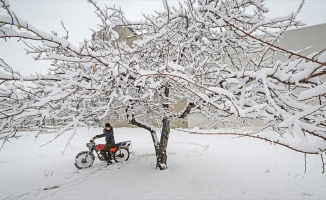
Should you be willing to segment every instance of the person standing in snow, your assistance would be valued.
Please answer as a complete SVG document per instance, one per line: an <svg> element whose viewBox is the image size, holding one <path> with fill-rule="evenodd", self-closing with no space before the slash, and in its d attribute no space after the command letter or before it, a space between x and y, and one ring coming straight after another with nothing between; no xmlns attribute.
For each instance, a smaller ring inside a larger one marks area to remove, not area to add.
<svg viewBox="0 0 326 200"><path fill-rule="evenodd" d="M111 154L109 150L111 148L115 145L114 135L113 128L110 124L111 123L107 123L106 122L105 127L103 130L103 134L97 135L96 135L92 138L93 142L95 139L105 137L106 142L106 146L105 147L101 152L101 153L107 162L107 166L108 165L112 164L111 158L112 160Z"/></svg>

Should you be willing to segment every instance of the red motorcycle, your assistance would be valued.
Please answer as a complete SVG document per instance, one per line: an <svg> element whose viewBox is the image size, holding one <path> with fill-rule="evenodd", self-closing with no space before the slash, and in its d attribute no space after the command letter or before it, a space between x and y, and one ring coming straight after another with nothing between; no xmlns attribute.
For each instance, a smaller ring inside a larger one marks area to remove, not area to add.
<svg viewBox="0 0 326 200"><path fill-rule="evenodd" d="M97 155L97 158L102 161L105 161L105 159L101 153L99 152L104 149L105 145L106 144L96 144L93 140L89 140L91 141L85 145L90 149L87 151L83 151L77 154L75 158L75 165L78 169L82 169L91 167L93 165L95 158L95 156L93 152L95 151ZM117 162L127 161L129 159L130 153L129 151L131 147L131 141L126 141L115 144L110 150L109 148L109 150L111 154L114 161Z"/></svg>

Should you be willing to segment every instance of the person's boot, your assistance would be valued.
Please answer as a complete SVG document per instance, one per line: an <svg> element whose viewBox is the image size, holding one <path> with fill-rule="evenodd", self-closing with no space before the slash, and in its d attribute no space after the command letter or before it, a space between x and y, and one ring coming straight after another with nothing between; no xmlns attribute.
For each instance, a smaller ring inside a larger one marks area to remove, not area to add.
<svg viewBox="0 0 326 200"><path fill-rule="evenodd" d="M108 153L107 161L107 165L111 165L112 163L111 159L112 161L111 153Z"/></svg>
<svg viewBox="0 0 326 200"><path fill-rule="evenodd" d="M107 166L112 164L112 161L110 160L108 161L107 162Z"/></svg>

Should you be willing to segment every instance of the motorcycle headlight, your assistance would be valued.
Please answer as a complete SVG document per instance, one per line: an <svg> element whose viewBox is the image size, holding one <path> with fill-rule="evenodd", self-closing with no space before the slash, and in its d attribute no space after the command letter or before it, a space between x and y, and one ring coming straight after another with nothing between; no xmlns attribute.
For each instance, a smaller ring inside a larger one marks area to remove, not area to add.
<svg viewBox="0 0 326 200"><path fill-rule="evenodd" d="M88 143L85 145L89 148L90 148L94 145L92 143Z"/></svg>

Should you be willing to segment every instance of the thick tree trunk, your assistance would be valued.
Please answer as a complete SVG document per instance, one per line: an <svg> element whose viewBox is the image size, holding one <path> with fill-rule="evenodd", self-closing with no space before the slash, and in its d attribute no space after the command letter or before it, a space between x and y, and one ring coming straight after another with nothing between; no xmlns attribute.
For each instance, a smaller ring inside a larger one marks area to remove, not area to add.
<svg viewBox="0 0 326 200"><path fill-rule="evenodd" d="M169 138L170 130L170 121L168 118L164 118L163 120L163 124L162 129L160 142L159 147L156 151L157 163L157 168L159 168L161 170L165 170L167 167L167 147Z"/></svg>
<svg viewBox="0 0 326 200"><path fill-rule="evenodd" d="M159 145L159 148L156 150L157 164L156 166L161 170L165 170L167 167L167 151L166 153L167 148L170 131L170 118L166 116L165 115L162 121L162 128L161 137ZM164 94L165 98L168 98L169 96L170 89L170 85L167 83L165 87ZM169 103L163 101L163 108L167 109L168 111L169 107Z"/></svg>

